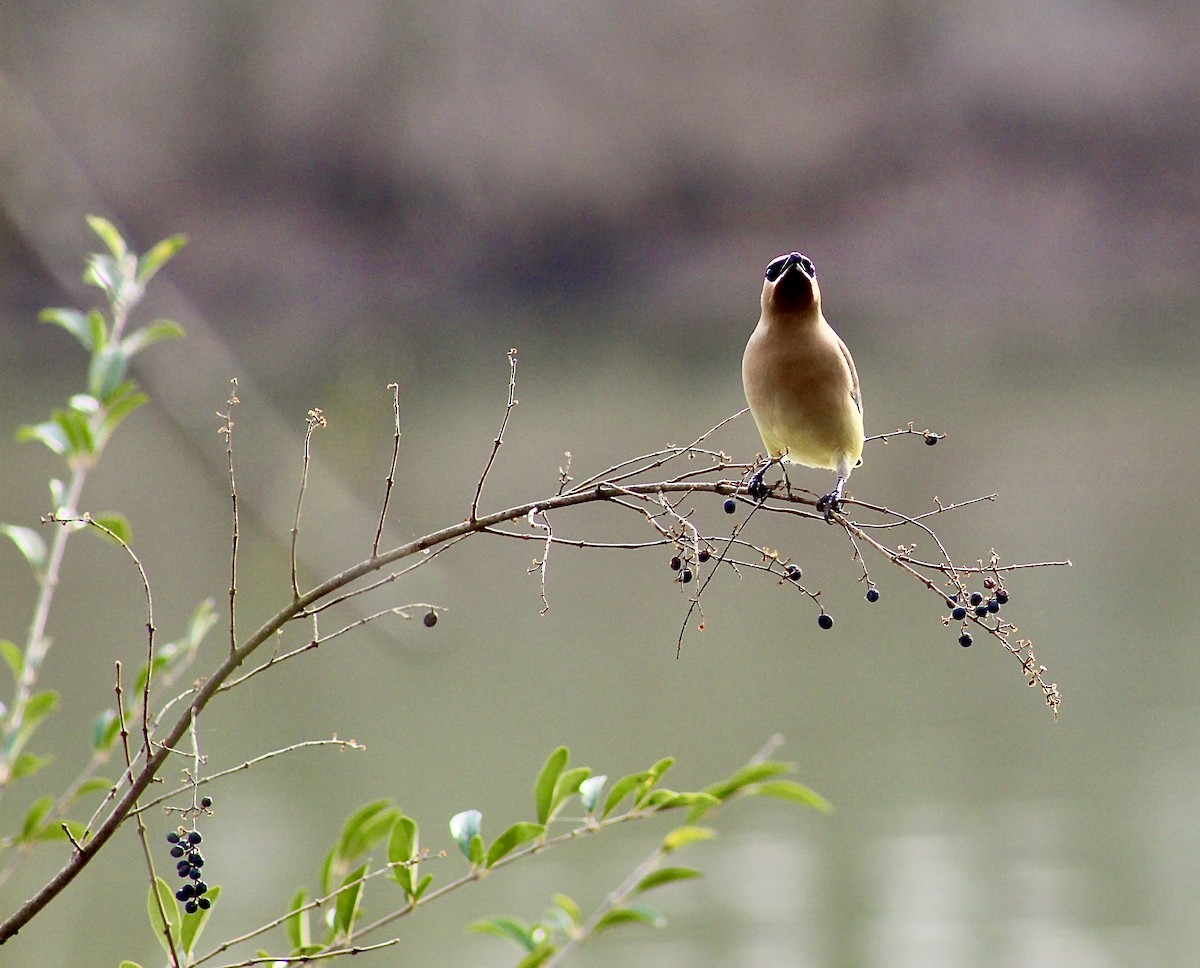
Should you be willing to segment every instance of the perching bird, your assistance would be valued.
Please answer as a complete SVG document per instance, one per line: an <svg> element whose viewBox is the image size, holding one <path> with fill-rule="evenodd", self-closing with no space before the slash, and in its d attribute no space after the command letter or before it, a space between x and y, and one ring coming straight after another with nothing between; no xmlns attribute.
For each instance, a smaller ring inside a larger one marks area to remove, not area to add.
<svg viewBox="0 0 1200 968"><path fill-rule="evenodd" d="M849 350L823 316L820 290L812 261L795 251L775 259L767 266L761 300L761 317L745 348L742 371L745 395L769 458L837 471L836 487L818 501L817 508L827 515L839 509L847 479L861 457L864 441L863 405L857 372ZM765 493L761 482L766 466L751 479L751 493Z"/></svg>

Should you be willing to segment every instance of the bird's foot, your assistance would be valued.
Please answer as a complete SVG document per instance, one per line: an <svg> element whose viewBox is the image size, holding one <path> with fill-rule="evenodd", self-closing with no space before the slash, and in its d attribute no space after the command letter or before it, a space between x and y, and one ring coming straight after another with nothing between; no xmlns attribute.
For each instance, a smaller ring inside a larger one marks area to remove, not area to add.
<svg viewBox="0 0 1200 968"><path fill-rule="evenodd" d="M765 467L753 475L747 485L747 493L753 499L761 502L767 495L769 491L763 480L764 475L767 467Z"/></svg>
<svg viewBox="0 0 1200 968"><path fill-rule="evenodd" d="M833 524L833 514L842 511L843 501L844 479L839 478L834 490L818 499L816 503L816 510L824 515L827 524Z"/></svg>

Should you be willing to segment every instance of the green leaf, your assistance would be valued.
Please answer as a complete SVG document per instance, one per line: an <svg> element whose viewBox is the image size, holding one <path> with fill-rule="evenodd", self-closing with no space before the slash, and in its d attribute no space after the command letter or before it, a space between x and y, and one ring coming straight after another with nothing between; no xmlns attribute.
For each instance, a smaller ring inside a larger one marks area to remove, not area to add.
<svg viewBox="0 0 1200 968"><path fill-rule="evenodd" d="M33 840L42 826L44 820L54 805L54 797L50 795L44 795L36 800L27 811L22 822L22 828L19 840L27 842Z"/></svg>
<svg viewBox="0 0 1200 968"><path fill-rule="evenodd" d="M425 874L417 884L412 894L412 899L415 903L423 896L433 879L433 874Z"/></svg>
<svg viewBox="0 0 1200 968"><path fill-rule="evenodd" d="M645 804L661 811L683 807L692 807L696 810L705 811L719 805L722 802L707 792L686 792L680 793L663 789L653 791Z"/></svg>
<svg viewBox="0 0 1200 968"><path fill-rule="evenodd" d="M319 877L319 881L321 888L321 894L324 895L331 893L334 867L338 857L336 844L326 855L322 863Z"/></svg>
<svg viewBox="0 0 1200 968"><path fill-rule="evenodd" d="M694 869L683 867L665 867L652 872L640 880L635 888L635 892L642 893L666 884L682 880L701 877L703 873Z"/></svg>
<svg viewBox="0 0 1200 968"><path fill-rule="evenodd" d="M638 773L630 774L621 778L615 783L606 800L604 808L601 814L601 819L607 817L620 802L631 792L650 779L650 774L644 771Z"/></svg>
<svg viewBox="0 0 1200 968"><path fill-rule="evenodd" d="M194 913L184 913L181 932L181 945L186 953L191 955L212 913L212 908L200 908ZM220 886L211 886L205 896L214 906L221 892Z"/></svg>
<svg viewBox="0 0 1200 968"><path fill-rule="evenodd" d="M487 852L485 866L490 868L500 859L518 847L542 835L545 831L545 825L525 822L518 822L509 827L492 843Z"/></svg>
<svg viewBox="0 0 1200 968"><path fill-rule="evenodd" d="M758 783L787 772L791 769L788 764L770 761L746 765L725 780L706 787L704 791L723 801L750 784Z"/></svg>
<svg viewBox="0 0 1200 968"><path fill-rule="evenodd" d="M347 936L351 934L358 914L365 883L361 880L367 869L367 865L363 864L346 876L341 885L344 889L337 894L334 924L338 930Z"/></svg>
<svg viewBox="0 0 1200 968"><path fill-rule="evenodd" d="M167 320L156 320L150 324L129 334L121 340L121 346L130 359L143 349L160 341L171 339L182 339L185 334L183 328L177 323Z"/></svg>
<svg viewBox="0 0 1200 968"><path fill-rule="evenodd" d="M811 807L824 812L830 812L834 809L826 799L808 787L795 781L784 779L766 782L759 785L750 792L754 795L771 797Z"/></svg>
<svg viewBox="0 0 1200 968"><path fill-rule="evenodd" d="M27 703L23 722L15 737L11 742L11 749L16 750L21 749L35 731L40 723L56 709L59 699L59 694L51 690L46 690L33 695Z"/></svg>
<svg viewBox="0 0 1200 968"><path fill-rule="evenodd" d="M77 339L87 351L91 352L96 345L93 333L87 317L84 313L74 309L66 308L45 308L39 314L39 321L58 325Z"/></svg>
<svg viewBox="0 0 1200 968"><path fill-rule="evenodd" d="M559 777L555 787L551 812L551 818L566 800L577 792L580 786L591 774L591 769L583 767L578 767L564 772Z"/></svg>
<svg viewBox="0 0 1200 968"><path fill-rule="evenodd" d="M539 968L546 963L553 954L558 950L556 946L547 942L539 945L535 950L531 952L519 961L514 968Z"/></svg>
<svg viewBox="0 0 1200 968"><path fill-rule="evenodd" d="M98 776L90 778L79 785L71 794L71 802L88 796L93 793L102 791L107 792L112 789L113 783L110 779L103 777Z"/></svg>
<svg viewBox="0 0 1200 968"><path fill-rule="evenodd" d="M470 864L474 869L481 866L484 859L484 843L481 835L477 835L471 838L468 848L467 856Z"/></svg>
<svg viewBox="0 0 1200 968"><path fill-rule="evenodd" d="M601 917L596 926L593 934L598 934L602 931L617 925L627 923L641 923L656 927L661 927L665 924L665 920L660 913L651 908L635 905L612 909Z"/></svg>
<svg viewBox="0 0 1200 968"><path fill-rule="evenodd" d="M129 358L122 345L109 345L100 350L92 356L89 364L87 385L89 393L98 400L107 401L123 380L128 366Z"/></svg>
<svg viewBox="0 0 1200 968"><path fill-rule="evenodd" d="M15 683L19 682L24 666L24 654L14 643L8 640L0 640L0 654L9 668Z"/></svg>
<svg viewBox="0 0 1200 968"><path fill-rule="evenodd" d="M320 892L323 896L332 892L332 882L334 867L337 861L337 848L336 845L329 850L322 863L319 876Z"/></svg>
<svg viewBox="0 0 1200 968"><path fill-rule="evenodd" d="M553 900L553 904L559 909L564 912L570 923L578 928L583 922L583 918L582 913L577 903L571 898L564 894L559 893L554 895Z"/></svg>
<svg viewBox="0 0 1200 968"><path fill-rule="evenodd" d="M400 815L394 822L390 833L388 845L388 859L390 863L405 863L411 860L416 854L419 848L419 833L416 821L405 815Z"/></svg>
<svg viewBox="0 0 1200 968"><path fill-rule="evenodd" d="M132 412L147 402L149 398L146 394L137 390L136 385L131 381L125 381L117 387L106 401L106 409L102 423L103 433L106 438L112 434L120 423Z"/></svg>
<svg viewBox="0 0 1200 968"><path fill-rule="evenodd" d="M181 233L162 240L154 245L138 259L137 282L143 286L188 242L187 237Z"/></svg>
<svg viewBox="0 0 1200 968"><path fill-rule="evenodd" d="M70 446L69 438L56 421L47 421L34 425L23 425L16 431L16 439L21 442L34 441L40 442L53 452L61 456L66 454Z"/></svg>
<svg viewBox="0 0 1200 968"><path fill-rule="evenodd" d="M135 962L127 960L122 960L124 961L120 962L119 968L142 968L142 966Z"/></svg>
<svg viewBox="0 0 1200 968"><path fill-rule="evenodd" d="M86 221L93 231L105 243L112 255L118 258L122 258L128 254L127 245L114 225L108 220L100 216L88 215Z"/></svg>
<svg viewBox="0 0 1200 968"><path fill-rule="evenodd" d="M96 529L97 533L110 538L114 537L128 546L131 540L131 527L127 518L118 512L110 511L92 515L92 520L113 535L107 535L105 531Z"/></svg>
<svg viewBox="0 0 1200 968"><path fill-rule="evenodd" d="M32 775L38 771L44 766L53 761L53 757L40 757L27 752L23 752L14 760L9 776L9 781Z"/></svg>
<svg viewBox="0 0 1200 968"><path fill-rule="evenodd" d="M348 861L370 850L388 835L395 820L400 815L389 799L381 799L366 804L351 814L345 823L338 842L337 849L340 858Z"/></svg>
<svg viewBox="0 0 1200 968"><path fill-rule="evenodd" d="M109 337L106 321L102 313L94 309L88 312L86 319L91 339L93 351L105 346L108 341Z"/></svg>
<svg viewBox="0 0 1200 968"><path fill-rule="evenodd" d="M105 709L96 719L93 723L93 750L97 752L111 748L119 732L120 726L119 718L116 711L112 709Z"/></svg>
<svg viewBox="0 0 1200 968"><path fill-rule="evenodd" d="M307 891L301 887L293 896L284 924L289 944L292 950L298 949L311 943L310 928L307 912L301 910L307 901Z"/></svg>
<svg viewBox="0 0 1200 968"><path fill-rule="evenodd" d="M60 429L67 442L67 451L69 455L88 455L94 452L94 438L86 416L75 410L55 410L51 417Z"/></svg>
<svg viewBox="0 0 1200 968"><path fill-rule="evenodd" d="M409 817L402 815L394 822L388 843L388 857L389 863L402 865L393 868L389 875L393 881L400 885L409 899L414 900L414 887L418 873L418 866L415 860L419 851L419 833L416 821Z"/></svg>
<svg viewBox="0 0 1200 968"><path fill-rule="evenodd" d="M37 532L29 528L15 525L0 525L0 531L7 535L30 566L37 573L41 573L46 565L47 550L45 542Z"/></svg>
<svg viewBox="0 0 1200 968"><path fill-rule="evenodd" d="M712 829L685 825L670 831L663 839L661 849L666 853L670 853L692 843L714 839L717 833Z"/></svg>
<svg viewBox="0 0 1200 968"><path fill-rule="evenodd" d="M178 938L181 925L181 916L171 889L161 877L155 877L155 882L148 892L147 910L152 931L165 951L169 952L169 947L163 929L169 927L173 937ZM159 909L160 902L167 919L166 925L164 925ZM154 897L157 890L158 904Z"/></svg>
<svg viewBox="0 0 1200 968"><path fill-rule="evenodd" d="M661 778L673 765L676 760L672 757L664 757L658 761L647 771L648 779L639 793L634 804L639 807L643 805L652 788L656 785Z"/></svg>
<svg viewBox="0 0 1200 968"><path fill-rule="evenodd" d="M568 760L570 750L565 746L560 746L551 753L539 773L535 785L535 803L538 822L545 825L550 818L557 781Z"/></svg>
<svg viewBox="0 0 1200 968"><path fill-rule="evenodd" d="M470 860L472 843L473 839L479 836L481 828L482 815L480 811L473 809L454 814L449 823L449 829L462 854Z"/></svg>
<svg viewBox="0 0 1200 968"><path fill-rule="evenodd" d="M532 951L537 945L531 926L515 918L502 917L472 922L468 927L469 931L477 933L490 934L508 941L515 943L527 951Z"/></svg>

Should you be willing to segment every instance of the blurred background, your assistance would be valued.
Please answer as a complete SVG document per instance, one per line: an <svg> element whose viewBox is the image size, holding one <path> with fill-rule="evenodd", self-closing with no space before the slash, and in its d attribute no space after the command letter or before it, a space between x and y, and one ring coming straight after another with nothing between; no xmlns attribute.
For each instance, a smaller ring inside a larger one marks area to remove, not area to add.
<svg viewBox="0 0 1200 968"><path fill-rule="evenodd" d="M63 331L35 322L40 307L94 302L79 280L91 212L112 218L140 250L176 231L191 238L135 319L176 318L189 338L142 353L136 373L153 402L130 420L87 486L85 509L125 511L153 586L159 635L176 637L200 599L227 600L229 518L219 411L239 379L236 443L243 526L240 629L251 630L288 596L287 553L306 409L323 407L331 426L316 437L300 554L308 583L368 552L392 445L390 382L400 383L404 437L388 542L462 520L503 413L509 347L520 348L519 400L482 505L489 509L553 493L566 450L577 478L671 442L683 444L742 407L739 364L769 259L797 247L817 263L828 317L855 353L872 434L915 423L949 435L936 449L912 439L870 447L850 489L861 499L913 512L996 491L999 500L947 517L938 530L960 561L1073 559L1074 567L1017 573L1008 610L1064 694L1058 724L995 642L961 650L934 602L895 569L872 566L883 599L868 605L839 530L759 518L752 538L796 557L838 624L822 633L812 605L766 581L725 577L706 592L705 628L674 649L686 604L661 552L555 551L544 618L527 543L467 541L377 603L436 602L447 610L434 630L399 621L346 637L214 703L200 733L212 772L308 737L352 736L369 747L359 754L300 752L210 787L217 813L204 826L209 881L225 888L205 938L213 945L280 914L298 884L311 886L343 817L368 798L390 797L419 820L426 845L451 848L446 820L477 806L490 836L532 813L531 779L554 745L613 777L675 754L671 787L699 786L734 769L777 732L802 778L836 805L829 816L751 801L723 814L720 839L681 858L709 875L656 896L668 927L612 933L575 959L583 966L1189 966L1200 944L1200 651L1185 609L1200 570L1195 496L1200 235L1200 6L1182 2L660 3L8 3L0 6L0 519L35 526L56 459L11 434L83 386L83 355ZM124 557L82 536L69 546L43 679L64 701L33 747L56 761L5 799L0 826L9 831L39 793L62 788L84 763L91 720L112 702L113 659L136 665L145 633L139 586ZM398 925L406 940L370 963L510 966L517 950L464 929L488 914L537 918L559 889L591 908L650 850L667 827L633 826L508 869ZM144 867L131 830L0 954L0 964L62 966L160 963L145 917ZM0 552L0 635L22 641L35 588L13 549ZM6 915L63 862L54 846L27 860L0 892ZM562 536L646 535L611 511L558 518ZM713 441L743 461L761 446L745 417ZM730 527L716 500L696 499L695 520L712 534ZM212 667L225 645L214 631L197 668ZM452 858L432 866L439 883L459 871Z"/></svg>

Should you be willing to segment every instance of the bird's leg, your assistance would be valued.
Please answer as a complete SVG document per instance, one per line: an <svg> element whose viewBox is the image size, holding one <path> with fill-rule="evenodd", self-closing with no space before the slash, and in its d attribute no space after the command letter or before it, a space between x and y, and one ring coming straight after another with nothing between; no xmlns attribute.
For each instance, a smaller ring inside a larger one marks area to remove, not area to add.
<svg viewBox="0 0 1200 968"><path fill-rule="evenodd" d="M828 524L832 524L832 514L841 510L843 493L846 481L845 477L839 474L834 490L820 498L816 504L816 510L823 513Z"/></svg>
<svg viewBox="0 0 1200 968"><path fill-rule="evenodd" d="M769 491L763 480L765 474L774 463L781 462L779 458L773 458L769 457L761 468L750 477L747 487L747 493L754 500L761 501L766 497Z"/></svg>

